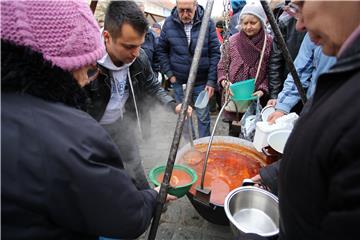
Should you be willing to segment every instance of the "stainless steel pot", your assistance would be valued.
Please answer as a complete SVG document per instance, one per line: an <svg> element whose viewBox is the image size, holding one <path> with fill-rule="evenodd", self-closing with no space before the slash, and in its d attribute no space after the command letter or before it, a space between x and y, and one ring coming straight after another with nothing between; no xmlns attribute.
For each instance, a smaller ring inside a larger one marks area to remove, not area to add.
<svg viewBox="0 0 360 240"><path fill-rule="evenodd" d="M233 190L226 197L224 206L226 215L230 222L230 225L233 233L237 238L249 234L256 234L269 239L275 238L279 232L279 217L278 198L269 192L259 188L251 186L244 186Z"/></svg>

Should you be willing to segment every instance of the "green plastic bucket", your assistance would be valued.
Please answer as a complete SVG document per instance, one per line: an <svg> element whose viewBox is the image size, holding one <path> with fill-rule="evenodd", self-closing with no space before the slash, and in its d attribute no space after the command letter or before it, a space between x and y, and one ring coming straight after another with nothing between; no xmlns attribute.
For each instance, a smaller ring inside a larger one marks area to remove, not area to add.
<svg viewBox="0 0 360 240"><path fill-rule="evenodd" d="M186 166L182 165L174 165L174 169L180 170L187 173L191 178L193 180L189 183L184 185L173 187L170 186L168 189L168 193L175 196L179 198L183 197L190 189L193 184L197 181L197 177L196 172L192 169ZM158 166L154 168L149 172L149 176L150 180L155 186L159 186L161 183L157 181L157 178L160 174L165 172L166 165L161 165L163 166Z"/></svg>
<svg viewBox="0 0 360 240"><path fill-rule="evenodd" d="M237 101L245 100L249 100L253 97L252 94L254 93L255 87L255 79L250 79L242 81L241 81L230 85L230 89L233 95L233 99Z"/></svg>

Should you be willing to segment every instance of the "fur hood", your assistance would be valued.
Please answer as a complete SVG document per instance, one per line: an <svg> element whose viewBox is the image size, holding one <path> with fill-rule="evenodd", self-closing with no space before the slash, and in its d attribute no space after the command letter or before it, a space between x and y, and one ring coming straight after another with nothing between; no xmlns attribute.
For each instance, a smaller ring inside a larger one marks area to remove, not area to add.
<svg viewBox="0 0 360 240"><path fill-rule="evenodd" d="M41 98L47 101L57 102L61 102L69 106L81 109L86 110L85 104L86 94L70 73L65 71L58 67L51 64L51 62L44 60L42 54L31 50L29 47L17 46L1 39L1 84L2 92L16 92L30 95Z"/></svg>

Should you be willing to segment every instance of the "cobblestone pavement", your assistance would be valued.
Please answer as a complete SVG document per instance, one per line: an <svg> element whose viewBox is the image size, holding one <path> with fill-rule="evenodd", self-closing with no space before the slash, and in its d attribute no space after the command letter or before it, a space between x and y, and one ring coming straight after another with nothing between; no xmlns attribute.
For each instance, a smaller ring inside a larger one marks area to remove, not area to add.
<svg viewBox="0 0 360 240"><path fill-rule="evenodd" d="M193 207L187 197L182 198L170 203L166 212L162 214L158 230L156 239L163 240L188 240L192 239L199 240L234 240L229 226L222 226L210 223L201 217ZM168 158L169 153L178 116L166 111L161 107L157 107L151 111L152 121L151 138L141 142L141 153L145 168L147 173L154 167L161 164L165 164ZM219 125L216 132L216 135L226 135L227 131L227 125L220 121ZM211 116L212 126L215 122L216 116ZM145 234L139 239L147 239L146 234ZM185 144L182 140L179 148Z"/></svg>

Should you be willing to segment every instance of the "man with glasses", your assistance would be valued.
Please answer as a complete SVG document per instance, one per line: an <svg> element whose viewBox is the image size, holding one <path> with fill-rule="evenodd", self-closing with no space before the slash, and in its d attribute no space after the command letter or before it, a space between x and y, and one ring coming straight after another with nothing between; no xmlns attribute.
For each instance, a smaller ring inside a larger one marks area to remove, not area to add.
<svg viewBox="0 0 360 240"><path fill-rule="evenodd" d="M305 89L308 100L311 99L315 91L317 80L322 73L326 72L333 66L336 61L336 57L325 55L322 51L322 47L311 40L309 34L306 34L301 44L298 54L295 59L294 66L298 75L303 88ZM269 115L267 120L271 125L279 118L295 110L303 106L300 102L300 95L295 85L292 75L289 73L286 78L280 92L276 96L276 98L270 99L267 104L275 107L276 111ZM271 189L273 193L278 194L277 180L279 172L280 161L267 166L261 169L259 174L252 179L255 181L261 181ZM295 21L295 27L297 32L306 32L306 28L303 22L301 12L299 6L294 1L285 8L285 11L290 14ZM273 66L269 66L270 70ZM270 82L270 88L272 85Z"/></svg>
<svg viewBox="0 0 360 240"><path fill-rule="evenodd" d="M284 156L280 165L279 180L280 239L358 239L358 225L360 218L360 188L358 183L360 178L360 158L359 147L360 124L359 120L360 110L360 14L360 1L298 1L291 10L298 19L297 27L307 30L310 38L314 43L321 46L323 53L327 55L336 56L337 61L329 71L319 76L313 98L307 103L288 140L284 152Z"/></svg>
<svg viewBox="0 0 360 240"><path fill-rule="evenodd" d="M158 47L158 53L162 70L172 82L175 95L176 102L182 102L184 95L182 85L187 83L187 81L197 42L204 13L203 7L197 4L197 0L177 0L176 5L171 14L165 21L160 37ZM206 32L205 41L201 54L198 70L192 95L192 99L194 102L201 91L206 90L210 99L214 93L214 90L217 86L216 80L217 78L217 65L220 58L220 45L217 37L214 23L210 19L208 28L210 29ZM196 108L198 123L199 137L210 136L210 124L209 105L202 109ZM188 131L184 129L184 137L187 138Z"/></svg>
<svg viewBox="0 0 360 240"><path fill-rule="evenodd" d="M320 75L312 102L305 105L306 111L303 112L286 144L283 160L280 167L279 186L281 224L280 235L281 239L359 239L358 227L360 219L360 187L359 183L360 175L360 123L359 119L360 111L360 1L304 1L299 5L301 13L297 23L306 28L312 41L321 46L324 54L336 56L337 62L327 73Z"/></svg>

